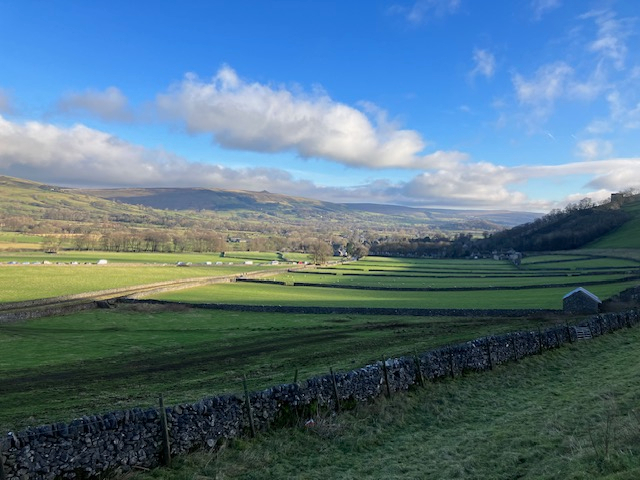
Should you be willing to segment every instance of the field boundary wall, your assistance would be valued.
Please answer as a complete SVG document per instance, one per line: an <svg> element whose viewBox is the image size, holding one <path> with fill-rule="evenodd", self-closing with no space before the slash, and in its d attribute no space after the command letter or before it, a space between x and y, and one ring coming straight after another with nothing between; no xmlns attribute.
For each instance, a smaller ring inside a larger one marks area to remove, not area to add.
<svg viewBox="0 0 640 480"><path fill-rule="evenodd" d="M352 314L375 315L441 316L449 316L468 317L475 316L484 317L493 316L512 317L563 313L562 309L449 309L403 308L381 307L350 307L328 306L298 306L276 305L258 305L211 303L192 303L157 300L141 300L133 298L119 298L118 303L135 303L163 305L178 305L191 308L235 311L269 313L325 314Z"/></svg>
<svg viewBox="0 0 640 480"><path fill-rule="evenodd" d="M448 377L456 377L464 373L491 370L494 366L544 352L577 340L576 327L587 328L593 337L640 324L640 316L636 310L595 315L576 325L557 326L537 331L523 331L480 338L463 343L434 349L417 355L390 359L347 372L314 377L298 383L284 384L241 396L227 395L206 398L192 404L180 404L164 408L171 456L182 455L199 448L212 448L224 439L246 436L253 431L263 430L291 422L292 416L309 410L311 406L338 410L341 404L365 403L383 395L406 390L421 383ZM163 463L163 452L166 447L163 443L162 412L159 408L134 409L87 416L70 421L30 428L0 436L1 474L8 480L74 478L91 478L122 475L132 470L153 468Z"/></svg>

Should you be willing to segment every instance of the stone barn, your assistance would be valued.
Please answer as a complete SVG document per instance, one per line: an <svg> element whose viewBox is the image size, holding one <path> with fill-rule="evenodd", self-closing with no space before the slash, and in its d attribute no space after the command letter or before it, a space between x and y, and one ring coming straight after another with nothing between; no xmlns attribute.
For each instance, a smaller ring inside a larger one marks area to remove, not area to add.
<svg viewBox="0 0 640 480"><path fill-rule="evenodd" d="M565 295L563 298L563 309L564 313L577 314L591 314L598 313L600 309L601 301L596 295L581 287L579 287Z"/></svg>

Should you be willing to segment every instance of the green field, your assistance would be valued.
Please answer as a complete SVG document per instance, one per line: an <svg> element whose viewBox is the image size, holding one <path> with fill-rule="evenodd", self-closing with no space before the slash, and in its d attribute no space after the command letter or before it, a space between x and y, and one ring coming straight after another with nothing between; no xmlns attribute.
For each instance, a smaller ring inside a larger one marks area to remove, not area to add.
<svg viewBox="0 0 640 480"><path fill-rule="evenodd" d="M176 480L226 478L241 479L303 478L311 480L367 478L378 479L449 479L504 480L601 479L634 480L640 477L640 365L637 360L640 329L634 328L502 366L493 371L430 384L407 394L398 394L389 401L383 398L376 402L336 416L321 411L314 428L304 428L302 417L299 427L262 433L254 440L231 441L220 451L204 451L174 460L174 467L136 475L133 480Z"/></svg>
<svg viewBox="0 0 640 480"><path fill-rule="evenodd" d="M265 282L258 284L235 283L211 285L173 292L154 294L152 298L177 302L261 305L364 307L389 308L408 308L555 309L562 309L562 296L580 286L587 286L590 291L604 300L638 283L639 264L637 260L629 259L592 257L585 255L529 257L518 269L511 262L488 260L412 260L370 257L360 261L316 270L310 273L285 273L270 278L286 285ZM431 289L435 291L401 291L393 288ZM344 288L345 285L375 288L371 290ZM314 284L319 286L292 286L296 282Z"/></svg>
<svg viewBox="0 0 640 480"><path fill-rule="evenodd" d="M118 264L98 265L72 265L0 265L0 283L2 287L0 294L0 303L23 301L134 286L179 279L212 277L230 275L238 275L249 272L277 268L268 266L248 265L194 266L182 268L171 265L138 265L134 266Z"/></svg>
<svg viewBox="0 0 640 480"><path fill-rule="evenodd" d="M640 202L636 202L622 207L627 211L632 214L633 218L618 229L593 242L586 247L587 250L596 249L619 249L640 248Z"/></svg>
<svg viewBox="0 0 640 480"><path fill-rule="evenodd" d="M0 432L74 418L87 414L155 405L160 392L168 404L189 402L224 393L240 393L245 375L252 391L299 379L327 373L330 368L343 372L386 358L408 355L493 334L538 328L578 320L558 313L515 317L430 317L402 315L402 308L477 309L561 309L563 294L587 282L599 282L587 288L604 300L639 282L628 277L638 271L639 260L578 254L527 256L519 268L507 261L481 260L425 260L369 257L361 261L264 277L287 283L226 283L153 295L157 298L184 303L166 306L139 304L0 325ZM546 444L538 431L549 433L547 410L576 408L568 388L559 380L547 379L564 403L549 396L544 409L534 405L545 393L536 379L517 381L505 370L513 367L522 375L525 364L546 365L547 360L529 359L516 366L454 382L435 383L422 393L412 394L404 407L386 403L355 410L344 421L328 416L327 421L339 423L346 434L344 457L335 451L338 436L316 439L308 431L294 430L294 438L327 451L327 465L353 463L355 477L371 476L371 466L362 450L385 444L377 435L386 435L369 415L382 407L393 432L401 432L385 463L406 462L402 449L422 456L424 451L435 451L444 458L425 472L445 472L448 479L478 470L480 478L492 478L488 471L518 471L520 463L503 455L495 463L480 445L463 471L459 469L461 450L481 441L478 433L469 433L467 440L457 439L466 424L471 431L480 430L484 418L499 423L490 431L495 448L503 449L509 432L520 422L527 424L513 455L524 459L521 468L546 475L548 470L534 470L535 460L558 450L557 442L574 436L585 451L584 432L569 434L564 429ZM269 265L277 254L234 252L221 257L189 256L181 260L194 263L186 269L162 261L176 254L107 254L97 257L69 252L60 265L1 265L2 302L152 283L171 279L233 274L284 267ZM308 306L381 307L399 309L396 315L262 313L187 308L186 302ZM244 463L242 449L231 449L228 462L215 463L222 477L268 478L293 476L289 468L306 470L307 466L265 450L263 454L283 461L264 461L268 469L258 474ZM209 475L208 467L201 465L187 472L155 472L161 478L196 478ZM399 470L378 466L381 479L417 475L420 470ZM324 467L305 475L309 478L340 478L339 471ZM562 378L569 358L552 352L560 366L544 366ZM412 429L390 412L400 411L425 428ZM357 448L361 428L370 429L371 444ZM522 403L535 412L536 421L524 422ZM442 445L429 443L418 432L424 430ZM460 411L464 402L478 413L463 415ZM400 291L393 288L449 289L437 291ZM600 425L597 413L589 413L590 425ZM109 265L83 264L105 257ZM314 283L318 286L291 286L295 281ZM334 288L346 284L377 289ZM580 347L572 346L562 351L579 354ZM35 253L25 257L31 264L39 258ZM497 410L482 410L483 401ZM256 452L266 448L259 439ZM512 478L504 472L494 478ZM451 431L450 443L442 443ZM409 447L414 442L425 447ZM513 391L502 388L513 384Z"/></svg>
<svg viewBox="0 0 640 480"><path fill-rule="evenodd" d="M0 405L0 430L76 417L85 414L154 404L158 393L163 392L168 402L196 401L201 398L225 392L240 392L242 375L248 375L251 388L256 389L292 381L297 368L301 379L328 372L329 368L345 371L388 357L410 354L491 334L516 330L529 330L567 319L547 318L470 318L352 315L316 315L234 312L176 309L160 311L152 307L141 306L91 311L60 317L46 318L11 324L0 324Z"/></svg>

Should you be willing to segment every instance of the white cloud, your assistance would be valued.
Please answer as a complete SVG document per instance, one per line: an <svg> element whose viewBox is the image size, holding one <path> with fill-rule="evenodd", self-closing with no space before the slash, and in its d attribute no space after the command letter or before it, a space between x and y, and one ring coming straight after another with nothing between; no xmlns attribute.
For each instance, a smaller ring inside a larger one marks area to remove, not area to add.
<svg viewBox="0 0 640 480"><path fill-rule="evenodd" d="M636 105L631 103L629 98L625 99L625 108L631 118L626 123L620 119L626 115L616 115L615 106L611 99L611 93L622 89L626 92L633 91L638 83L633 79L640 71L640 67L635 67L628 72L624 69L629 50L627 40L634 32L632 26L638 19L632 18L618 18L613 10L593 10L577 17L579 25L571 31L572 47L578 50L564 57L571 58L571 62L560 60L541 65L533 75L528 77L519 73L513 75L512 80L516 97L521 105L528 110L525 123L536 131L555 110L555 105L559 100L570 101L593 102L607 96L611 111L611 119L596 118L589 122L586 131L590 134L601 134L612 131L614 127L626 124L632 129L637 123L634 118ZM542 13L558 6L556 2L539 0L532 3L534 10Z"/></svg>
<svg viewBox="0 0 640 480"><path fill-rule="evenodd" d="M555 205L548 201L533 201L522 192L522 186L533 179L587 178L584 189L610 192L640 186L640 158L625 158L576 162L560 165L505 167L486 162L452 163L445 152L441 159L436 152L430 161L440 167L394 183L387 179L375 178L364 184L348 187L324 187L309 180L294 178L291 173L277 168L230 168L225 166L194 162L161 149L149 149L123 141L112 135L81 125L66 128L38 122L16 123L0 117L0 170L3 174L63 185L105 187L119 186L176 187L201 187L269 191L337 202L344 201L388 203L422 206L434 206L468 208L490 208L544 211ZM591 144L582 144L583 152L591 152L588 157L604 156L609 148L606 142ZM588 196L577 191L576 196Z"/></svg>
<svg viewBox="0 0 640 480"><path fill-rule="evenodd" d="M305 158L321 158L354 167L383 168L434 168L442 162L460 162L467 156L458 151L425 154L426 141L416 131L399 129L394 123L387 121L385 112L365 102L363 111L334 101L321 91L310 95L293 92L283 87L276 88L258 83L248 83L239 78L234 70L225 65L210 82L203 82L194 75L187 75L183 82L164 94L158 96L156 102L158 110L163 117L184 122L189 132L211 134L215 142L226 148L265 152L293 151Z"/></svg>
<svg viewBox="0 0 640 480"><path fill-rule="evenodd" d="M551 11L561 6L561 0L533 0L531 4L533 11L535 20L541 20L542 16Z"/></svg>
<svg viewBox="0 0 640 480"><path fill-rule="evenodd" d="M634 92L630 91L626 92L626 99L618 89L614 89L605 96L609 107L609 114L607 118L598 118L591 121L585 130L590 134L599 135L616 131L620 132L624 131L640 129L640 104L634 96Z"/></svg>
<svg viewBox="0 0 640 480"><path fill-rule="evenodd" d="M526 197L523 193L508 191L507 186L518 179L509 168L483 162L468 165L461 169L440 170L435 172L425 172L415 177L404 187L403 192L407 197L416 199L420 198L433 202L440 198L453 205L464 205L476 208L498 207L502 205L509 208L526 203Z"/></svg>
<svg viewBox="0 0 640 480"><path fill-rule="evenodd" d="M537 70L534 78L530 80L526 80L523 76L518 74L514 75L513 81L518 99L522 103L528 104L536 106L551 104L564 93L567 80L573 73L573 69L567 64L563 62L555 62L555 63L544 65Z"/></svg>
<svg viewBox="0 0 640 480"><path fill-rule="evenodd" d="M532 122L544 121L553 111L556 100L562 97L567 92L567 85L574 71L567 63L561 61L544 65L537 70L533 78L528 80L519 74L515 74L512 79L518 100L521 104L532 108L533 117Z"/></svg>
<svg viewBox="0 0 640 480"><path fill-rule="evenodd" d="M381 185L366 185L350 188L326 187L319 186L310 181L296 179L287 171L275 168L230 168L225 166L193 162L164 150L146 148L126 142L109 134L81 125L65 128L39 122L15 123L0 116L0 173L7 175L67 186L108 187L136 186L143 187L202 187L259 191L265 190L290 195L324 199L331 201L370 201L374 198L389 199L389 195L383 194Z"/></svg>
<svg viewBox="0 0 640 480"><path fill-rule="evenodd" d="M634 21L631 19L617 19L614 12L607 10L594 10L583 15L579 18L586 19L594 18L597 28L597 38L588 45L589 50L595 53L601 58L611 60L617 69L623 69L628 51L626 40L631 34L630 24Z"/></svg>
<svg viewBox="0 0 640 480"><path fill-rule="evenodd" d="M87 90L83 92L75 92L64 95L57 104L57 111L63 113L75 113L82 112L97 116L98 118L109 121L128 121L132 120L133 116L126 97L117 87L108 87L105 91Z"/></svg>
<svg viewBox="0 0 640 480"><path fill-rule="evenodd" d="M578 142L576 146L576 154L581 157L587 160L596 160L610 157L613 152L613 146L611 142L597 139L589 139Z"/></svg>
<svg viewBox="0 0 640 480"><path fill-rule="evenodd" d="M0 89L0 114L4 113L6 114L10 114L14 112L14 109L11 97L7 91L1 88Z"/></svg>
<svg viewBox="0 0 640 480"><path fill-rule="evenodd" d="M478 75L482 75L486 77L486 78L490 78L494 75L496 64L495 58L493 54L487 50L475 48L473 54L473 58L475 65L473 69L470 73L470 75L472 78Z"/></svg>

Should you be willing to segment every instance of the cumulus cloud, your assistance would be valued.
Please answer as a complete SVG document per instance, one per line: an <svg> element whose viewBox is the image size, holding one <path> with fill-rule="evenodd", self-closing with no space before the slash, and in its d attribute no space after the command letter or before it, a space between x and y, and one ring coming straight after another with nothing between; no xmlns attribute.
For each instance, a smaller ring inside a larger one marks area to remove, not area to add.
<svg viewBox="0 0 640 480"><path fill-rule="evenodd" d="M223 66L209 83L191 74L186 76L184 81L156 99L157 109L163 117L183 122L189 132L211 134L215 142L226 148L266 152L292 151L304 158L321 158L354 167L383 168L432 168L442 162L459 162L467 158L464 153L455 151L424 154L426 142L417 131L401 129L386 119L385 113L366 103L363 111L335 101L323 92L317 91L313 94L295 93L287 88L244 82L231 67Z"/></svg>
<svg viewBox="0 0 640 480"><path fill-rule="evenodd" d="M495 69L495 58L493 54L487 50L475 48L473 54L473 58L475 65L473 69L470 73L470 75L472 78L478 75L486 76L486 78L490 78L494 75Z"/></svg>
<svg viewBox="0 0 640 480"><path fill-rule="evenodd" d="M545 211L588 196L595 200L602 200L611 193L627 188L636 188L640 186L640 157L585 161L556 165L527 165L512 167L499 166L488 162L470 163L463 169L441 170L421 173L409 181L387 191L405 204L412 205L431 205L438 204L453 207L476 208L500 208L522 210ZM521 191L521 186L532 180L558 181L564 179L568 179L588 177L581 190L562 199L548 200L533 200Z"/></svg>
<svg viewBox="0 0 640 480"><path fill-rule="evenodd" d="M463 206L475 208L518 208L526 205L530 208L539 208L543 205L536 205L532 202L522 193L508 190L508 186L521 180L515 171L510 168L484 162L467 165L464 169L439 170L435 172L426 172L416 176L403 187L402 192L406 197L416 200L421 199L426 202L436 202L438 198L446 200L450 206Z"/></svg>
<svg viewBox="0 0 640 480"><path fill-rule="evenodd" d="M126 97L118 88L112 86L103 91L93 90L87 90L83 92L75 92L64 95L59 101L56 108L58 112L66 114L85 113L96 116L102 120L111 121L129 121L133 119L133 115Z"/></svg>
<svg viewBox="0 0 640 480"><path fill-rule="evenodd" d="M346 188L319 186L308 180L294 178L288 171L275 168L231 168L221 165L193 162L167 151L147 148L126 142L112 135L79 124L66 128L39 122L16 123L8 120L0 115L0 173L7 175L67 186L104 187L197 187L220 188L259 191L266 189L273 192L336 201L358 201L387 200L391 197L379 186L374 185L369 194L369 185Z"/></svg>

